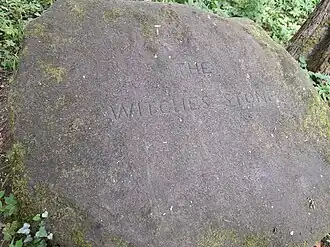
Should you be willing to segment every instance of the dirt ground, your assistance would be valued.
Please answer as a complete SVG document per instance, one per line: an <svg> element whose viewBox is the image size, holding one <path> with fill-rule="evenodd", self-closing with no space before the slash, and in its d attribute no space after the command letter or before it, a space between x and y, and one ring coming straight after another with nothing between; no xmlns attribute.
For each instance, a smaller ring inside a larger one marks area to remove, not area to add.
<svg viewBox="0 0 330 247"><path fill-rule="evenodd" d="M0 190L6 189L9 189L5 187L8 187L5 183L7 175L8 170L6 168L6 164L5 151L8 147L9 146L8 141L8 110L7 103L8 81L8 76L9 75L2 71L0 67ZM0 217L0 226L3 226L2 220ZM2 233L0 230L0 239L2 239L3 238Z"/></svg>
<svg viewBox="0 0 330 247"><path fill-rule="evenodd" d="M2 153L5 145L6 134L5 134L7 122L7 98L6 94L7 90L7 77L6 73L0 71L0 153Z"/></svg>
<svg viewBox="0 0 330 247"><path fill-rule="evenodd" d="M7 96L8 90L8 81L9 75L3 71L2 72L0 67L0 190L4 189L6 186L5 187L5 182L7 175L5 160L5 152L9 147L9 143L8 118Z"/></svg>

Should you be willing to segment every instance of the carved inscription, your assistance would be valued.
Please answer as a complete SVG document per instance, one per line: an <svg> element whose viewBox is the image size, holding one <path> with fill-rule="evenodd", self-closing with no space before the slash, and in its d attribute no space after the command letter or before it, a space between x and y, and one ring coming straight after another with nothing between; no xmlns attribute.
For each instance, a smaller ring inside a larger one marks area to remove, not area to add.
<svg viewBox="0 0 330 247"><path fill-rule="evenodd" d="M179 98L174 98L164 99L157 101L146 102L144 101L136 101L128 103L122 103L110 106L112 115L116 121L122 118L143 117L148 116L152 116L164 114L182 113L192 111L209 108L210 104L209 97L206 95L202 96L191 96Z"/></svg>
<svg viewBox="0 0 330 247"><path fill-rule="evenodd" d="M210 64L207 62L192 62L194 63L189 62L185 62L183 63L178 63L178 65L182 73L199 74L210 74L212 73L212 69Z"/></svg>
<svg viewBox="0 0 330 247"><path fill-rule="evenodd" d="M212 108L215 109L238 107L242 109L251 108L268 103L272 103L274 100L274 95L255 91L253 92L241 92L232 94L228 93L198 95L172 98L165 98L158 100L139 100L131 102L126 102L115 104L110 106L110 109L113 120L140 118L174 114L182 114L197 111L208 111Z"/></svg>
<svg viewBox="0 0 330 247"><path fill-rule="evenodd" d="M243 110L267 104L274 102L275 95L268 93L257 91L258 90L231 93L223 92L216 93L211 91L205 94L206 90L200 90L204 95L191 95L177 96L173 97L157 95L158 99L150 99L143 97L130 102L120 102L110 105L110 109L111 119L115 120L128 119L140 119L165 115L190 113L194 111L209 111L213 109L217 112L235 107L237 107ZM213 74L213 67L211 63L203 61L194 62L194 61L175 63L176 69L179 69L184 76L207 76Z"/></svg>
<svg viewBox="0 0 330 247"><path fill-rule="evenodd" d="M259 104L264 103L268 103L273 101L274 96L273 94L269 94L263 93L256 91L252 92L241 92L232 94L228 93L226 93L223 95L226 101L226 106L230 106L249 107L253 107Z"/></svg>

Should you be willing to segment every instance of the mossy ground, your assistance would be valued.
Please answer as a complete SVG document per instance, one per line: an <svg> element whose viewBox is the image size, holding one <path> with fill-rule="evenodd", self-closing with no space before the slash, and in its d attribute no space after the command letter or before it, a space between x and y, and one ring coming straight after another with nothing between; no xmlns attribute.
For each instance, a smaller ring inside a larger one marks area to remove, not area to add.
<svg viewBox="0 0 330 247"><path fill-rule="evenodd" d="M63 81L65 74L66 76L66 72L65 68L60 67L52 64L47 64L39 62L40 66L40 67L42 70L45 77L50 80L54 80L58 83L60 83Z"/></svg>
<svg viewBox="0 0 330 247"><path fill-rule="evenodd" d="M268 247L270 242L269 243L269 239L265 236L257 235L250 235L245 238L242 246L247 247Z"/></svg>
<svg viewBox="0 0 330 247"><path fill-rule="evenodd" d="M25 35L26 37L30 37L41 38L45 37L45 29L46 29L44 25L40 23L35 23L35 24L29 27L30 28L26 30Z"/></svg>
<svg viewBox="0 0 330 247"><path fill-rule="evenodd" d="M330 164L330 150L327 150L326 154L325 155L325 160L329 166Z"/></svg>
<svg viewBox="0 0 330 247"><path fill-rule="evenodd" d="M24 222L28 221L35 215L46 210L50 212L51 227L57 232L55 240L65 244L68 246L85 247L92 247L92 244L87 241L85 235L85 231L88 227L86 217L81 210L73 206L64 198L55 193L48 185L38 184L33 187L29 186L29 177L24 165L27 152L26 153L27 147L20 143L14 143L7 155L7 163L9 166L9 178L8 183L10 183L12 191L19 203L19 209L18 214L14 216L13 221Z"/></svg>
<svg viewBox="0 0 330 247"><path fill-rule="evenodd" d="M324 137L330 140L330 111L328 106L317 95L314 95L310 100L309 107L306 113L305 117L303 121L303 127L306 132L314 137Z"/></svg>
<svg viewBox="0 0 330 247"><path fill-rule="evenodd" d="M270 240L266 235L254 234L247 235L242 237L235 230L229 229L224 229L220 230L211 230L206 233L201 239L197 247L222 247L231 246L252 247L268 247L270 244Z"/></svg>
<svg viewBox="0 0 330 247"><path fill-rule="evenodd" d="M75 245L79 247L92 247L92 244L87 242L85 239L84 233L79 229L74 229L71 235L72 240Z"/></svg>
<svg viewBox="0 0 330 247"><path fill-rule="evenodd" d="M85 3L83 1L69 0L67 2L67 3L71 12L77 21L81 21L85 16L86 8Z"/></svg>
<svg viewBox="0 0 330 247"><path fill-rule="evenodd" d="M118 8L112 8L114 9L106 10L103 15L103 19L107 22L115 22L121 15L120 9Z"/></svg>
<svg viewBox="0 0 330 247"><path fill-rule="evenodd" d="M116 236L112 237L110 237L110 241L114 244L114 247L134 247L134 246L121 238Z"/></svg>
<svg viewBox="0 0 330 247"><path fill-rule="evenodd" d="M230 246L234 244L237 244L237 235L235 231L227 229L223 229L225 230L210 230L203 236L199 242L198 247L213 247Z"/></svg>

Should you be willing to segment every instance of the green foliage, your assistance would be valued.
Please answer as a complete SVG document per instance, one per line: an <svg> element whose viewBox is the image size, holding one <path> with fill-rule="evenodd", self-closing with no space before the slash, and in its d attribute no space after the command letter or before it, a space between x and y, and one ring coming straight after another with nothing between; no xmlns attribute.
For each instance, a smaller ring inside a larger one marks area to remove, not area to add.
<svg viewBox="0 0 330 247"><path fill-rule="evenodd" d="M18 55L23 37L23 32L24 28L29 21L33 18L38 17L44 9L48 7L54 0L0 0L0 68L10 71L16 69L18 64Z"/></svg>
<svg viewBox="0 0 330 247"><path fill-rule="evenodd" d="M274 40L280 43L285 44L292 37L315 7L319 0L162 0L168 2L186 3L217 14L232 17L246 17L253 20L265 29Z"/></svg>
<svg viewBox="0 0 330 247"><path fill-rule="evenodd" d="M330 103L330 76L326 74L311 72L313 71L308 71L307 66L306 58L302 56L299 59L300 67L308 72L309 75L313 82L315 87L316 87L321 98L325 101L329 103Z"/></svg>
<svg viewBox="0 0 330 247"><path fill-rule="evenodd" d="M330 234L328 234L320 241L324 244L321 246L326 247L330 247Z"/></svg>
<svg viewBox="0 0 330 247"><path fill-rule="evenodd" d="M189 4L214 13L221 15L239 17L247 17L259 24L269 33L272 38L280 43L286 43L299 28L309 14L313 9L319 0L159 0L157 1L184 3ZM18 56L22 41L24 28L29 21L34 18L39 16L54 0L0 0L0 68L10 71L16 69L18 64Z"/></svg>
<svg viewBox="0 0 330 247"><path fill-rule="evenodd" d="M14 214L17 210L17 203L16 199L15 199L13 194L9 194L11 195L8 197L4 197L5 192L4 191L0 191L0 212L4 217L8 217Z"/></svg>
<svg viewBox="0 0 330 247"><path fill-rule="evenodd" d="M21 220L11 220L11 216L14 219L18 210L18 204L15 198L11 193L9 197L5 197L5 192L0 190L0 216L7 220L7 222L4 226L2 230L3 237L3 241L9 242L9 247L47 247L47 241L53 239L53 234L46 231L46 223L45 221L48 216L48 212L46 210L44 213L35 215L31 220L31 224L24 222L22 227Z"/></svg>
<svg viewBox="0 0 330 247"><path fill-rule="evenodd" d="M5 226L2 230L3 236L4 234L4 239L5 241L9 241L12 240L16 233L16 232L19 228L19 223L16 221L11 221L13 222L9 222L5 224Z"/></svg>

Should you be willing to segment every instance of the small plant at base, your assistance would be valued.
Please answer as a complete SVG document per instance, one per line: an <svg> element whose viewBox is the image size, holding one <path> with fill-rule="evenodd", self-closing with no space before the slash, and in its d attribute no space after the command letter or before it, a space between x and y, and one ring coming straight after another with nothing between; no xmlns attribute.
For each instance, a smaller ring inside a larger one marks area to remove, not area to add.
<svg viewBox="0 0 330 247"><path fill-rule="evenodd" d="M14 214L17 210L17 203L16 199L15 199L13 194L9 194L11 195L8 197L4 197L5 192L4 191L0 191L0 209L1 215L2 213L4 217L8 217Z"/></svg>
<svg viewBox="0 0 330 247"><path fill-rule="evenodd" d="M6 241L10 243L8 247L24 247L22 246L31 247L47 247L47 241L53 239L53 234L46 231L46 220L48 216L48 212L46 210L44 213L35 215L32 219L32 223L30 224L26 222L23 223L23 227L17 220L7 222L6 224L1 224L3 237L2 244ZM0 191L0 209L1 215L5 220L15 215L18 210L18 204L15 198L11 193L9 197L4 197L5 193L4 191Z"/></svg>
<svg viewBox="0 0 330 247"><path fill-rule="evenodd" d="M328 234L321 240L321 244L322 243L324 244L321 246L326 247L330 247L330 234Z"/></svg>
<svg viewBox="0 0 330 247"><path fill-rule="evenodd" d="M309 75L312 80L314 85L317 89L320 96L324 101L330 104L330 76L326 74L312 72L307 69L307 64L306 59L304 56L300 56L299 58L299 62L300 66L303 70L307 71Z"/></svg>

